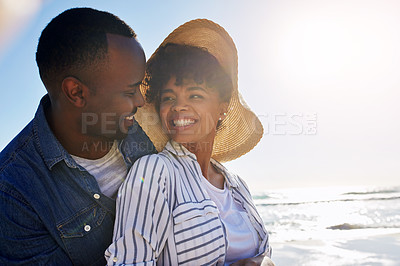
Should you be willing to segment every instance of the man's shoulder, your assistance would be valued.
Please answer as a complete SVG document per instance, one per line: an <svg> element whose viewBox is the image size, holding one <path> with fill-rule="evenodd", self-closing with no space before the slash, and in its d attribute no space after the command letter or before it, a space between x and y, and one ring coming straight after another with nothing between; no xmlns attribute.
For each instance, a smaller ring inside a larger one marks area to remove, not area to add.
<svg viewBox="0 0 400 266"><path fill-rule="evenodd" d="M37 150L34 142L35 136L33 130L32 120L22 131L1 151L0 156L0 179L3 180L7 176L11 176L19 174L19 170L26 170L31 167L35 167L38 163L38 161L41 157Z"/></svg>
<svg viewBox="0 0 400 266"><path fill-rule="evenodd" d="M120 142L119 146L119 150L128 161L131 164L141 157L150 154L154 154L158 152L149 138L146 134L142 129L138 123L134 128L131 128L128 134L125 139Z"/></svg>

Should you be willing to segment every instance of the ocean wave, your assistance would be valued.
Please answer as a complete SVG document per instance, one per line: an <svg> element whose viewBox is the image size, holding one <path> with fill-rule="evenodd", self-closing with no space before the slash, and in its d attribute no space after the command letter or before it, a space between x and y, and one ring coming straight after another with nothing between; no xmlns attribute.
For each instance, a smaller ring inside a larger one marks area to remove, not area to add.
<svg viewBox="0 0 400 266"><path fill-rule="evenodd" d="M344 224L335 225L327 227L326 229L337 230L345 230L364 229L379 229L386 228L384 229L391 228L400 228L396 226L381 226L383 225L377 226L370 226L366 225L356 224L342 223Z"/></svg>
<svg viewBox="0 0 400 266"><path fill-rule="evenodd" d="M274 198L266 194L255 194L254 196L253 194L253 199L256 200L260 200Z"/></svg>
<svg viewBox="0 0 400 266"><path fill-rule="evenodd" d="M361 198L350 198L340 199L320 200L310 201L290 202L280 202L260 203L255 202L257 206L267 206L288 205L292 205L311 204L322 203L339 202L360 201L378 201L395 200L399 200L400 196L394 196L392 197L381 197Z"/></svg>
<svg viewBox="0 0 400 266"><path fill-rule="evenodd" d="M365 195L382 194L383 194L400 193L399 189L380 189L382 190L365 191L360 191L348 192L341 194L344 195Z"/></svg>
<svg viewBox="0 0 400 266"><path fill-rule="evenodd" d="M344 223L342 224L336 225L327 227L326 229L339 230L345 230L360 229L364 229L369 228L371 227L363 226L364 225L354 224Z"/></svg>

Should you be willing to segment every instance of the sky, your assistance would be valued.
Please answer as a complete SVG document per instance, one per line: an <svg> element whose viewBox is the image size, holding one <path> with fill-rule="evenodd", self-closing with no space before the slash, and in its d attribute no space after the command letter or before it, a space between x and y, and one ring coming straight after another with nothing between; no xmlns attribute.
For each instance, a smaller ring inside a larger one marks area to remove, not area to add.
<svg viewBox="0 0 400 266"><path fill-rule="evenodd" d="M281 188L331 186L387 186L400 185L400 18L400 2L380 0L285 0L243 1L239 0L167 1L130 1L84 0L66 1L44 0L0 0L0 125L0 150L33 118L41 98L46 92L40 80L35 61L35 53L38 39L42 30L52 18L68 8L85 6L107 11L117 15L133 28L148 58L169 33L183 23L196 18L207 18L219 24L227 30L237 46L239 59L239 90L247 103L264 124L264 135L259 144L249 153L231 162L225 163L229 170L240 175L253 191Z"/></svg>

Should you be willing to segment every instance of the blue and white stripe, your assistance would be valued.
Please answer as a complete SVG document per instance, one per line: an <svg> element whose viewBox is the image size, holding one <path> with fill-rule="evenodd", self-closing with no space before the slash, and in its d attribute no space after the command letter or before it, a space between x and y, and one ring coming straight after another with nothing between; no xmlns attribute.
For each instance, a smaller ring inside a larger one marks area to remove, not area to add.
<svg viewBox="0 0 400 266"><path fill-rule="evenodd" d="M117 202L116 223L114 229L113 243L106 251L105 255L108 261L108 265L138 265L223 265L227 246L224 227L219 217L218 208L210 198L201 181L201 170L195 156L180 144L170 141L166 146L164 150L158 154L145 156L136 161L130 171L126 180L120 188ZM228 172L221 164L213 160L211 161L221 172L225 176L228 188L232 190L232 197L243 206L259 236L259 254L269 250L268 235L253 202L248 188L240 178Z"/></svg>

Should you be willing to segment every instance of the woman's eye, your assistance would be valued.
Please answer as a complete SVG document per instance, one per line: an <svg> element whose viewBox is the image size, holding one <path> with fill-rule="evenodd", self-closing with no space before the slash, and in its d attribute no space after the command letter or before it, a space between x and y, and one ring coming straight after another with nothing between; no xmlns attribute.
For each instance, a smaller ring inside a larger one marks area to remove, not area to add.
<svg viewBox="0 0 400 266"><path fill-rule="evenodd" d="M173 100L173 98L169 96L163 96L165 97L161 97L161 102L165 102Z"/></svg>
<svg viewBox="0 0 400 266"><path fill-rule="evenodd" d="M202 95L194 94L190 96L190 98L195 99L203 99L204 97Z"/></svg>

